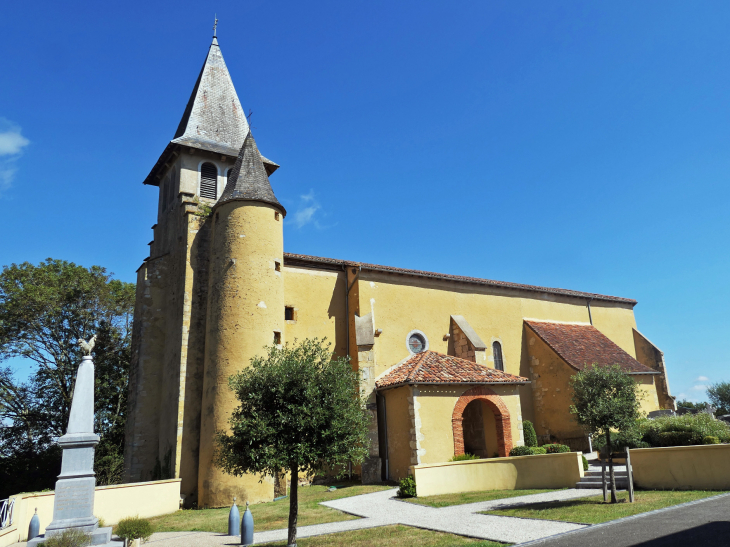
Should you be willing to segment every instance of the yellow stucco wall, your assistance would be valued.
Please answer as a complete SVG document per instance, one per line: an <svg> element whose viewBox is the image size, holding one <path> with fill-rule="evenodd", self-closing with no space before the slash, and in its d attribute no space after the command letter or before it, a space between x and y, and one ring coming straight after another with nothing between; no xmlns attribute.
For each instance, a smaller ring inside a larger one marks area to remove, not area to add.
<svg viewBox="0 0 730 547"><path fill-rule="evenodd" d="M417 465L412 468L416 483L418 497L473 491L492 490L539 489L568 488L574 487L584 474L582 464L581 454L576 452L570 453L513 457Z"/></svg>
<svg viewBox="0 0 730 547"><path fill-rule="evenodd" d="M292 343L295 339L302 340L306 338L326 338L332 344L331 349L337 356L346 356L345 290L345 272L286 266L283 271L284 283L285 305L295 308L296 320L286 321L285 330L285 341Z"/></svg>
<svg viewBox="0 0 730 547"><path fill-rule="evenodd" d="M144 482L96 487L94 499L94 516L104 519L106 526L114 525L124 518L134 516L148 518L178 511L180 500L180 478L160 481ZM14 519L13 519L15 531L3 530L0 536L0 547L4 547L20 541L26 541L30 521L37 507L40 524L40 533L43 534L47 525L52 522L55 492L39 492L15 495Z"/></svg>
<svg viewBox="0 0 730 547"><path fill-rule="evenodd" d="M631 463L634 471L634 483L636 487L648 489L685 490L730 490L730 445L704 445L696 446L637 449L630 450Z"/></svg>

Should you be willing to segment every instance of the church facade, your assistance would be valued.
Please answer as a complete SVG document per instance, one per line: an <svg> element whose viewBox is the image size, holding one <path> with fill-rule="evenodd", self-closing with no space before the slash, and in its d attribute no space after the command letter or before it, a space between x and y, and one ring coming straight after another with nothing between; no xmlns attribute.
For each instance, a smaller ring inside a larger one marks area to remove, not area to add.
<svg viewBox="0 0 730 547"><path fill-rule="evenodd" d="M370 420L370 455L357 470L365 483L406 477L412 465L445 461L465 451L483 457L504 456L523 442L522 421L531 420L542 442L562 441L580 450L587 438L570 416L570 377L588 364L618 364L640 384L644 412L673 407L661 351L638 331L633 311L636 301L627 298L413 270L283 252L285 208L278 202L269 180L279 166L259 153L216 39L213 40L178 129L143 183L159 187L158 216L149 253L138 271L125 452L126 482L179 477L186 506L226 506L233 500L270 501L275 493L274 478L228 476L213 465L214 435L224 428L236 402L226 381L268 346L306 338L328 338L336 355L349 356L362 379Z"/></svg>

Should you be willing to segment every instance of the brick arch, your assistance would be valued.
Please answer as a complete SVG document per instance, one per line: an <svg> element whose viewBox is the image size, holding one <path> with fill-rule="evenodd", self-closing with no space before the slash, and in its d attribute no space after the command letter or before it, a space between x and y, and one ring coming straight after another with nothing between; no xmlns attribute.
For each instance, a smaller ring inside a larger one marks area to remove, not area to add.
<svg viewBox="0 0 730 547"><path fill-rule="evenodd" d="M454 441L454 455L464 454L463 415L466 406L473 401L480 400L486 403L493 412L495 420L499 456L503 457L508 456L512 448L511 426L510 415L504 400L491 389L485 386L477 386L466 391L457 401L452 416L452 425Z"/></svg>

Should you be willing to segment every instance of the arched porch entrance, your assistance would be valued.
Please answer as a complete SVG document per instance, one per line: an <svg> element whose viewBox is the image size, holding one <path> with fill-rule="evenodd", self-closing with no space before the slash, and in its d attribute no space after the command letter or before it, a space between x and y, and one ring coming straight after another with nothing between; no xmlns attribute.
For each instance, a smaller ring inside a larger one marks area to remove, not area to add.
<svg viewBox="0 0 730 547"><path fill-rule="evenodd" d="M496 442L496 451L500 457L507 456L512 448L511 425L509 412L503 400L492 390L485 386L478 386L466 391L457 401L452 416L452 423L454 442L454 454L459 455L468 452L484 457L492 456L495 451L493 447Z"/></svg>

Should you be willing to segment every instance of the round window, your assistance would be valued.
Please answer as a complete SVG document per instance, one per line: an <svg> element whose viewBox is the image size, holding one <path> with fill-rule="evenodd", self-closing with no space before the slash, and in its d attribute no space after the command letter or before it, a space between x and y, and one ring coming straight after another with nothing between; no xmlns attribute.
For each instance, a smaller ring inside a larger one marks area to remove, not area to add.
<svg viewBox="0 0 730 547"><path fill-rule="evenodd" d="M408 334L407 340L407 344L408 348L411 353L419 353L424 351L428 349L428 342L424 334L419 331L414 331Z"/></svg>

